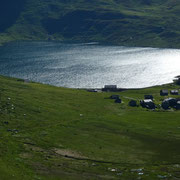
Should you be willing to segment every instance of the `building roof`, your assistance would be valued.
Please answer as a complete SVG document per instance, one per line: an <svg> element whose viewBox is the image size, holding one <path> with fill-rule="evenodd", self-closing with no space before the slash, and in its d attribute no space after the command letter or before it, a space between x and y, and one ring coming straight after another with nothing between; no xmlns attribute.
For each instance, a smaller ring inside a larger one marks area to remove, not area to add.
<svg viewBox="0 0 180 180"><path fill-rule="evenodd" d="M144 95L144 98L147 99L153 99L153 96L151 95Z"/></svg>
<svg viewBox="0 0 180 180"><path fill-rule="evenodd" d="M172 90L169 92L174 93L178 93L180 91L176 90Z"/></svg>
<svg viewBox="0 0 180 180"><path fill-rule="evenodd" d="M166 89L162 89L161 92L166 93L168 93L168 90Z"/></svg>
<svg viewBox="0 0 180 180"><path fill-rule="evenodd" d="M175 98L167 98L162 101L166 102L164 101L168 101L177 100Z"/></svg>
<svg viewBox="0 0 180 180"><path fill-rule="evenodd" d="M111 95L110 98L113 99L119 99L120 96L118 95Z"/></svg>
<svg viewBox="0 0 180 180"><path fill-rule="evenodd" d="M154 102L150 99L145 99L144 101L143 99L144 103L149 103Z"/></svg>

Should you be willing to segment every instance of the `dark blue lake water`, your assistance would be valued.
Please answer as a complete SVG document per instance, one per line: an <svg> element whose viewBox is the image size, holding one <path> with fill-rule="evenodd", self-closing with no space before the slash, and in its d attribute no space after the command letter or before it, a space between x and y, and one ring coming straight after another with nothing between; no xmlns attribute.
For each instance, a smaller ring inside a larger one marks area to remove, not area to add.
<svg viewBox="0 0 180 180"><path fill-rule="evenodd" d="M119 87L134 88L144 87L172 82L173 77L180 74L180 50L174 49L138 48L100 45L95 43L79 44L68 44L56 42L17 42L13 43L10 43L0 48L0 74L3 75L21 78L43 83L59 86L75 88L100 88L107 84L115 84Z"/></svg>

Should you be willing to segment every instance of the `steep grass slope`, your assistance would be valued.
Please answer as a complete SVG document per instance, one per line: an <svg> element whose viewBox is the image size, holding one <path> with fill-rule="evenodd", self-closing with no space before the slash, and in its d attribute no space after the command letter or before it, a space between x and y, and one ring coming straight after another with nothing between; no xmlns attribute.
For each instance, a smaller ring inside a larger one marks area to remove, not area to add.
<svg viewBox="0 0 180 180"><path fill-rule="evenodd" d="M1 11L2 17L0 20L0 29L2 33L0 37L1 42L10 39L46 40L55 40L53 39L62 40L89 41L99 41L111 43L115 43L120 45L143 46L168 47L180 47L180 40L179 36L180 32L180 20L179 18L180 2L172 0L125 0L92 0L94 1L80 0L75 1L69 0L53 0L49 1L37 0L25 0L27 1L18 0L16 6L9 1L1 6L3 10L5 6L6 11ZM6 14L9 16L6 18ZM3 22L6 19L6 23Z"/></svg>
<svg viewBox="0 0 180 180"><path fill-rule="evenodd" d="M155 98L156 105L164 99L158 95L161 88L175 89L180 87L173 85L167 85L163 87L157 87L139 90L131 90L118 93L123 100L123 104L116 104L108 97L113 93L92 93L81 90L70 89L54 87L35 83L27 83L20 80L0 77L0 133L1 142L0 145L0 171L2 180L15 179L102 179L121 179L125 180L141 178L147 180L153 180L165 178L169 180L179 178L180 176L180 156L179 152L180 144L179 140L180 136L180 120L179 118L180 112L174 110L164 111L159 108L154 111L147 110L140 107L128 107L129 98L142 99L144 94L152 94Z"/></svg>

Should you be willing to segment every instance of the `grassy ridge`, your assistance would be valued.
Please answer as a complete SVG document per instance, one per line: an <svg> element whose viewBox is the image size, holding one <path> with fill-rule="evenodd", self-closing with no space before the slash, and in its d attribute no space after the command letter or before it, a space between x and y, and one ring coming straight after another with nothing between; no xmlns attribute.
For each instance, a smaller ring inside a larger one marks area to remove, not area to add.
<svg viewBox="0 0 180 180"><path fill-rule="evenodd" d="M163 87L156 87L138 90L131 90L119 93L123 101L122 105L116 104L108 98L112 93L92 93L80 90L61 88L35 83L26 83L20 80L0 77L1 87L1 102L0 106L1 132L0 165L1 179L33 179L77 179L81 178L86 179L131 179L141 177L144 179L158 179L162 176L167 176L168 180L180 176L179 172L180 168L180 157L179 152L180 144L179 140L180 136L179 118L180 112L172 110L165 112L159 108L155 111L151 111L138 107L132 108L128 106L129 97L138 99L142 99L144 94L153 94L157 105L163 100L159 95L159 90ZM167 85L162 88L172 89L180 87L173 85Z"/></svg>
<svg viewBox="0 0 180 180"><path fill-rule="evenodd" d="M179 32L180 22L179 16L180 4L178 1L170 0L130 0L126 1L112 0L95 0L90 2L86 0L69 1L55 0L50 1L36 0L18 0L16 6L9 0L0 7L2 8L0 22L0 33L4 33L0 37L0 42L3 42L11 40L70 40L83 42L84 41L98 41L112 43L129 46L141 46L164 47L169 47L180 48L180 30ZM6 21L4 21L4 17L6 17Z"/></svg>

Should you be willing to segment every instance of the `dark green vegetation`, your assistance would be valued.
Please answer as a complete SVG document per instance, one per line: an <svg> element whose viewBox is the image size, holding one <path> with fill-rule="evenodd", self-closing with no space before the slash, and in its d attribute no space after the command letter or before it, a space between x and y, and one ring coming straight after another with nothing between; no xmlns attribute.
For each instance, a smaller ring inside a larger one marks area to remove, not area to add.
<svg viewBox="0 0 180 180"><path fill-rule="evenodd" d="M180 178L180 111L171 110L165 111L159 108L154 111L149 110L138 107L128 107L129 98L142 99L146 93L154 96L157 105L166 97L160 97L159 92L160 88L175 89L180 87L172 84L168 85L138 90L130 90L118 93L123 100L123 104L115 104L114 100L107 98L114 93L91 93L84 90L80 90L61 88L35 83L27 83L21 80L0 77L0 137L1 141L0 146L0 172L2 180L13 179L64 179L120 179L129 180L141 178L147 180L166 179L171 180Z"/></svg>
<svg viewBox="0 0 180 180"><path fill-rule="evenodd" d="M14 1L10 0L5 0L1 2L0 11L0 41L1 43L13 40L65 40L85 42L93 41L97 41L122 45L133 46L144 46L180 48L180 2L175 0L90 0L92 1L84 0L35 0L18 0Z"/></svg>
<svg viewBox="0 0 180 180"><path fill-rule="evenodd" d="M1 2L0 11L0 32L2 32L9 28L10 27L15 23L17 18L18 18L20 14L23 9L24 4L25 6L25 1L23 0L19 0L13 1L5 0L7 1L3 1Z"/></svg>

